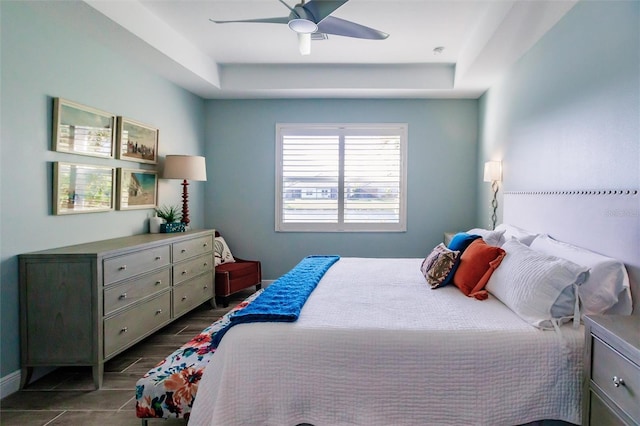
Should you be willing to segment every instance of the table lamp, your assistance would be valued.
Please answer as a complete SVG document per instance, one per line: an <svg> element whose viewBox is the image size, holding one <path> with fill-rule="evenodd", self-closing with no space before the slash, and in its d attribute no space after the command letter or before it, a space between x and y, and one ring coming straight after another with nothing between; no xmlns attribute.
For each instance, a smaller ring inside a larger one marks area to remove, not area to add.
<svg viewBox="0 0 640 426"><path fill-rule="evenodd" d="M183 201L182 214L181 222L188 226L190 221L189 217L188 200L188 180L197 181L207 181L205 158L201 156L179 155L167 155L165 158L164 169L162 177L166 179L182 179L183 191L182 197Z"/></svg>

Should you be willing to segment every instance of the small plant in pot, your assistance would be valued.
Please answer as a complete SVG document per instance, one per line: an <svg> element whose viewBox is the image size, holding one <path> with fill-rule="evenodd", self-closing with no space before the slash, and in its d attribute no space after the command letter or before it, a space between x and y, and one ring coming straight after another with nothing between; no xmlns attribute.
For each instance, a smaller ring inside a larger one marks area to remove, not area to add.
<svg viewBox="0 0 640 426"><path fill-rule="evenodd" d="M181 232L185 231L185 227L183 223L179 222L181 218L181 214L178 206L163 206L155 209L157 216L165 220L167 222L160 226L160 232L163 233L177 232Z"/></svg>

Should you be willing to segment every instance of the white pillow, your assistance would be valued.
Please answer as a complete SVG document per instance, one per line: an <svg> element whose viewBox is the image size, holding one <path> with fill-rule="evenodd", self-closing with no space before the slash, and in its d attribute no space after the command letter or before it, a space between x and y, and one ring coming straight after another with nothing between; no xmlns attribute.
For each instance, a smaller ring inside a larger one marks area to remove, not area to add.
<svg viewBox="0 0 640 426"><path fill-rule="evenodd" d="M580 311L576 312L576 295L577 287L588 277L588 268L576 264L567 260L537 252L515 239L510 239L501 247L507 252L501 264L494 272L486 285L486 289L523 319L534 326L543 329L550 329L576 316L578 320Z"/></svg>
<svg viewBox="0 0 640 426"><path fill-rule="evenodd" d="M632 304L628 274L623 263L615 259L566 243L555 240L547 235L541 235L536 238L531 245L532 248L543 253L563 258L590 268L589 278L580 288L580 297L583 304L583 314L601 314L605 313L612 314L629 315L632 311Z"/></svg>
<svg viewBox="0 0 640 426"><path fill-rule="evenodd" d="M214 250L215 266L225 263L234 263L235 260L224 238L220 236L221 237L215 237L214 242Z"/></svg>
<svg viewBox="0 0 640 426"><path fill-rule="evenodd" d="M504 230L497 230L493 231L485 229L479 228L473 228L466 232L469 234L480 235L483 239L487 245L494 246L500 246L504 232Z"/></svg>
<svg viewBox="0 0 640 426"><path fill-rule="evenodd" d="M502 241L501 239L501 244L513 238L515 238L524 244L530 246L533 241L539 234L534 233L518 227L513 225L503 223L499 225L494 229L497 231L504 231Z"/></svg>

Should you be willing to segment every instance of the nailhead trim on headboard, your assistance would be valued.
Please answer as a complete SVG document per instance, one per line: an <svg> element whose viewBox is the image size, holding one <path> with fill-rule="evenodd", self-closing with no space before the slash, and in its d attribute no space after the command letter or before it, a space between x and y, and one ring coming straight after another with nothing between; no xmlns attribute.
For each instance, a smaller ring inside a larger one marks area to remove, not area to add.
<svg viewBox="0 0 640 426"><path fill-rule="evenodd" d="M526 229L531 232L548 234L553 238L617 259L625 263L630 281L635 315L640 315L640 188L630 189L569 190L531 191L505 191L503 199L503 220L507 223Z"/></svg>

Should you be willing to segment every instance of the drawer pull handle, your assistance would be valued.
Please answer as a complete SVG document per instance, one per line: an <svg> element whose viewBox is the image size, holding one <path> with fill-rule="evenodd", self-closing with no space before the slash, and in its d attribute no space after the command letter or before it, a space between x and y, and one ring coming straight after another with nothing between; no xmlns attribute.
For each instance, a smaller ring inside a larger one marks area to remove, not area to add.
<svg viewBox="0 0 640 426"><path fill-rule="evenodd" d="M119 297L119 299L126 299L127 297L127 293L122 293Z"/></svg>
<svg viewBox="0 0 640 426"><path fill-rule="evenodd" d="M209 266L208 265L208 263L206 262L202 265L205 267Z"/></svg>
<svg viewBox="0 0 640 426"><path fill-rule="evenodd" d="M614 376L613 379L613 383L615 388L626 385L623 379L616 376Z"/></svg>
<svg viewBox="0 0 640 426"><path fill-rule="evenodd" d="M155 258L156 262L157 260L161 260L161 256L156 256Z"/></svg>
<svg viewBox="0 0 640 426"><path fill-rule="evenodd" d="M123 265L119 267L119 270L126 270L127 266L125 265Z"/></svg>
<svg viewBox="0 0 640 426"><path fill-rule="evenodd" d="M162 313L162 309L158 309L156 312L156 315L158 315Z"/></svg>
<svg viewBox="0 0 640 426"><path fill-rule="evenodd" d="M186 249L182 249L181 252L181 253L185 253L187 250Z"/></svg>
<svg viewBox="0 0 640 426"><path fill-rule="evenodd" d="M206 284L203 288L204 290L208 289L208 287Z"/></svg>
<svg viewBox="0 0 640 426"><path fill-rule="evenodd" d="M120 330L121 332L122 333L127 333L128 331L128 327L124 327Z"/></svg>
<svg viewBox="0 0 640 426"><path fill-rule="evenodd" d="M186 270L182 271L182 275L186 275L188 272L189 271Z"/></svg>
<svg viewBox="0 0 640 426"><path fill-rule="evenodd" d="M207 247L208 245L208 243L204 243L203 246L203 247Z"/></svg>
<svg viewBox="0 0 640 426"><path fill-rule="evenodd" d="M155 285L160 285L162 282L162 280L157 280L155 283Z"/></svg>
<svg viewBox="0 0 640 426"><path fill-rule="evenodd" d="M183 296L182 299L182 301L187 300L187 296Z"/></svg>

